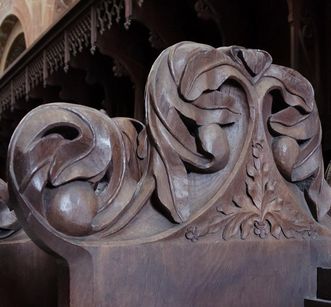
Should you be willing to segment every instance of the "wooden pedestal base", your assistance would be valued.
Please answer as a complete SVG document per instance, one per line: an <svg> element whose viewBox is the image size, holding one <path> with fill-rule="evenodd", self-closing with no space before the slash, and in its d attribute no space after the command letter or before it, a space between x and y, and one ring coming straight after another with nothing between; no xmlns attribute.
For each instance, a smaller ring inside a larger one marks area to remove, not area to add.
<svg viewBox="0 0 331 307"><path fill-rule="evenodd" d="M0 257L1 261L0 280L0 307L44 306L51 307L57 305L58 300L57 277L57 267L55 259L48 255L33 243L26 235L19 234L0 242Z"/></svg>
<svg viewBox="0 0 331 307"><path fill-rule="evenodd" d="M71 279L71 286L70 301L73 306L131 306L170 306L174 307L195 306L225 306L229 307L266 306L278 307L291 306L303 306L305 298L316 298L317 288L317 267L331 267L331 258L324 257L331 251L331 241L290 240L284 241L228 241L210 242L206 241L193 242L161 242L123 246L104 245L85 247L89 252L89 257L77 264L79 259L73 259L70 273ZM93 272L85 269L93 267Z"/></svg>

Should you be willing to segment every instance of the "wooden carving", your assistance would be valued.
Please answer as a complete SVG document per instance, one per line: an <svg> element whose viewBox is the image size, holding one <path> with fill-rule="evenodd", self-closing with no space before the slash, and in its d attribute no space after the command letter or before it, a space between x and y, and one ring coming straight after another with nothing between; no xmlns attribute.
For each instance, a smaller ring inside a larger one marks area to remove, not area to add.
<svg viewBox="0 0 331 307"><path fill-rule="evenodd" d="M9 197L8 192L7 185L4 181L0 179L0 239L2 239L6 238L16 232L20 227L16 217L13 211L10 211L8 207L9 203Z"/></svg>
<svg viewBox="0 0 331 307"><path fill-rule="evenodd" d="M331 190L323 176L323 162L321 154L321 130L312 87L308 81L294 70L273 64L268 52L237 47L216 48L190 42L182 42L165 50L153 65L146 86L146 124L127 118L110 118L100 111L78 105L59 103L40 106L28 114L21 122L14 133L9 146L8 171L10 203L27 233L35 242L67 261L70 272L70 306L109 306L109 292L114 306L166 305L162 299L172 290L173 306L215 306L216 296L224 306L268 305L271 293L276 293L273 306L295 305L312 292L312 281L318 261L327 263L323 257L329 253L329 245L314 238L329 238ZM233 292L225 292L219 283L240 275L239 284L254 285L245 278L257 276L259 290L265 282L265 275L259 277L260 265L276 279L268 285L269 290L256 296L252 286L248 286L243 302L233 298ZM284 281L286 270L294 270L279 296L275 290ZM278 272L280 254L287 269ZM250 260L238 256L242 251ZM243 275L242 267L252 271Z"/></svg>
<svg viewBox="0 0 331 307"><path fill-rule="evenodd" d="M95 240L101 237L127 239L140 237L137 224L141 220L145 229L140 239L163 233L163 237L178 233L193 241L208 234L219 234L225 239L289 238L321 233L325 227L317 223L327 216L330 209L331 191L324 179L320 144L321 130L312 87L308 81L294 70L272 64L272 58L267 52L236 47L217 48L189 42L183 42L166 49L154 63L146 85L146 126L136 120L124 118L111 119L99 111L86 107L62 103L41 106L28 114L19 125L12 138L9 151L9 168L10 190L15 210L25 226L33 233L30 222L31 217L45 231L70 240L80 237L86 240ZM150 228L146 224L151 213L153 217ZM156 214L162 222L154 222Z"/></svg>

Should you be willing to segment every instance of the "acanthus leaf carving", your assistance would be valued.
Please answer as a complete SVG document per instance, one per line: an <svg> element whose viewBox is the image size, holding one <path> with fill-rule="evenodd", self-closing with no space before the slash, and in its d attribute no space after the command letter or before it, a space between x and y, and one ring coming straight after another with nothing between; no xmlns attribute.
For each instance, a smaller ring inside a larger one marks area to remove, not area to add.
<svg viewBox="0 0 331 307"><path fill-rule="evenodd" d="M54 228L61 232L74 236L90 235L97 231L104 233L110 233L130 220L141 205L134 202L135 194L140 188L139 182L145 178L148 169L143 168L149 156L149 151L145 136L145 129L143 125L135 120L125 119L117 119L111 120L101 113L89 108L65 104L54 104L40 107L28 115L22 123L22 129L17 131L13 138L16 143L13 159L14 171L16 175L15 189L28 196L26 201L39 204L35 207L39 214L43 215ZM30 118L41 118L46 116L48 121L35 121ZM145 193L149 195L154 182L149 182L150 189L145 189ZM139 160L134 159L139 153ZM128 211L134 212L132 217ZM116 220L117 226L113 225Z"/></svg>
<svg viewBox="0 0 331 307"><path fill-rule="evenodd" d="M231 77L231 73L226 70L232 62L231 56L227 54L228 48L217 50L204 45L192 44L189 50L186 43L179 43L170 49L168 53L163 53L155 63L148 78L146 102L147 106L148 128L157 152L153 168L156 172L157 195L162 204L170 211L173 219L177 222L187 221L193 211L191 207L190 190L200 188L202 176L191 177L190 171L198 174L211 173L218 173L222 176L222 171L228 164L233 165L237 158L237 154L230 159L230 147L228 139L232 130L237 128L240 135L244 120L242 103L238 98L245 100L244 94L241 89L228 84L227 80ZM164 87L159 81L161 76L164 83L168 84L170 90L165 92ZM243 139L238 138L239 147ZM223 73L222 66L226 67ZM205 60L210 57L210 61Z"/></svg>
<svg viewBox="0 0 331 307"><path fill-rule="evenodd" d="M321 128L316 105L314 101L314 92L312 86L305 78L295 71L285 67L275 66L266 73L267 76L275 79L281 83L277 86L287 107L271 115L269 119L270 129L282 137L276 139L273 145L274 156L276 164L284 176L290 177L290 181L294 182L302 186L306 186L306 201L315 208L316 214L316 218L320 220L327 214L330 209L331 201L331 188L325 181L323 173L324 168L321 149ZM282 160L279 159L279 152L282 152ZM293 161L293 155L298 156ZM287 169L284 174L284 165ZM289 166L289 162L294 165ZM305 182L309 182L308 186Z"/></svg>
<svg viewBox="0 0 331 307"><path fill-rule="evenodd" d="M25 117L13 135L9 151L9 179L15 210L33 217L43 227L66 239L96 240L100 238L136 238L140 236L183 234L192 241L212 233L221 233L222 239L270 239L301 238L326 231L319 222L329 213L331 189L323 178L320 142L321 131L312 89L308 81L296 72L273 64L269 53L259 50L248 50L238 46L217 48L189 42L183 42L170 47L161 54L152 67L146 86L146 125L133 119L121 118L110 119L105 114L87 107L60 103L41 106Z"/></svg>

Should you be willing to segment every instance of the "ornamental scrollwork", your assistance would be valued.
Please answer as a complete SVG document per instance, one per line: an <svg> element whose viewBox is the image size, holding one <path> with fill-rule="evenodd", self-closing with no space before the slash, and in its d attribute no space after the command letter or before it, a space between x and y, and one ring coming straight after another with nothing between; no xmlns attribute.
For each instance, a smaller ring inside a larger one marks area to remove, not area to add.
<svg viewBox="0 0 331 307"><path fill-rule="evenodd" d="M266 51L246 49L238 46L217 48L190 42L181 42L165 50L154 63L146 83L146 124L127 118L109 118L101 112L87 107L63 103L43 105L29 113L22 121L13 135L9 149L9 187L12 205L24 227L38 236L37 228L71 242L82 242L100 240L161 240L169 236L186 237L193 241L207 234L221 235L222 239L284 239L304 237L327 232L326 222L330 208L331 189L324 179L320 143L321 131L313 90L309 82L294 70L272 64L272 57Z"/></svg>
<svg viewBox="0 0 331 307"><path fill-rule="evenodd" d="M148 171L149 148L146 139L145 127L135 120L122 118L111 120L105 115L98 111L85 107L79 107L68 104L54 104L39 107L30 113L23 121L20 129L13 135L11 146L15 145L11 155L10 172L16 174L15 182L11 182L21 195L29 200L30 204L35 204L35 210L53 227L59 231L71 236L84 236L99 232L105 235L113 232L131 220L144 202L140 201L149 196L154 183L145 178Z"/></svg>

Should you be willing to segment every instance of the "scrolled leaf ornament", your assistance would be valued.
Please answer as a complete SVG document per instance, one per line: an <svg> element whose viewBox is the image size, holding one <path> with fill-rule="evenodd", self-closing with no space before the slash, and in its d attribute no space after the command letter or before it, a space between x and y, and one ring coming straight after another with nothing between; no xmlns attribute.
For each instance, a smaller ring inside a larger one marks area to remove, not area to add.
<svg viewBox="0 0 331 307"><path fill-rule="evenodd" d="M320 144L321 130L313 91L309 82L293 70L273 64L271 56L266 51L247 49L238 46L217 48L190 42L181 42L163 51L152 67L146 85L146 125L133 119L123 118L111 119L99 111L86 107L63 103L40 106L25 117L16 130L10 143L8 160L11 203L25 229L38 235L37 226L69 242L82 242L101 239L155 241L174 236L195 241L209 233L227 240L233 239L252 240L275 240L308 237L329 231L324 222L329 214L331 202L331 189L324 179Z"/></svg>
<svg viewBox="0 0 331 307"><path fill-rule="evenodd" d="M9 151L9 163L10 167L12 195L21 205L28 207L31 213L42 223L47 223L60 233L70 236L90 236L96 233L105 236L117 231L123 227L133 218L149 195L153 187L153 181L145 182L144 192L140 189L148 171L148 162L149 151L145 136L145 127L140 123L134 120L124 118L111 120L105 115L98 111L85 107L61 103L39 107L27 115L23 120L13 136ZM140 201L136 202L138 190Z"/></svg>
<svg viewBox="0 0 331 307"><path fill-rule="evenodd" d="M176 45L164 51L154 64L148 79L146 89L147 127L151 136L151 141L156 149L153 153L153 169L157 187L157 195L160 201L168 210L174 220L179 223L187 221L197 208L201 207L201 202L205 202L221 185L238 159L240 151L243 146L245 133L248 129L248 102L251 98L246 88L246 83L242 76L240 64L232 59L232 48L220 48L216 49L206 45L184 42ZM206 186L206 174L214 174L214 183ZM205 197L197 197L195 191L204 191Z"/></svg>
<svg viewBox="0 0 331 307"><path fill-rule="evenodd" d="M271 113L268 119L270 133L275 136L272 145L276 164L284 177L291 182L295 183L303 188L306 193L306 200L314 209L316 218L320 220L329 212L331 201L331 190L324 178L324 168L322 156L321 144L322 132L312 86L306 79L297 72L288 68L275 65L266 73L266 77L273 78L274 82L273 91L278 91L280 97L272 103L283 105L280 108L276 106L276 111Z"/></svg>
<svg viewBox="0 0 331 307"><path fill-rule="evenodd" d="M243 240L251 236L251 232L261 238L271 236L278 239L282 237L289 238L312 234L317 231L316 221L321 221L330 213L331 191L323 176L323 161L321 152L321 129L312 87L308 81L293 69L271 64L271 57L265 56L265 52L258 50L249 50L239 47L232 47L230 53L234 62L241 64L242 75L239 80L244 84L243 79L247 79L253 87L252 91L255 101L250 101L250 107L254 109L255 118L252 112L249 113L254 129L251 139L254 150L252 163L248 150L246 154L246 164L247 174L242 174L240 178L233 179L235 186L229 189L234 194L231 201L226 197L220 197L219 204L215 206L220 215L216 216L212 214L209 218L197 218L203 222L187 227L186 237L193 241L207 234L221 232L224 239L239 237ZM259 146L263 147L265 164L269 169L267 173L256 156ZM222 66L220 76L226 72L226 67ZM274 198L269 200L271 189L274 194ZM258 183L260 177L265 178L263 183ZM245 185L240 184L245 177ZM213 84L213 77L209 84Z"/></svg>

